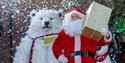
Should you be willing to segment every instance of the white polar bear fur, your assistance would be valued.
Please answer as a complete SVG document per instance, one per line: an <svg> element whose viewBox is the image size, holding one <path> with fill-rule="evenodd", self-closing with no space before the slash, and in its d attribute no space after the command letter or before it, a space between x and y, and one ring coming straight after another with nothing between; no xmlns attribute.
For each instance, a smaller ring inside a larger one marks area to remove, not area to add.
<svg viewBox="0 0 125 63"><path fill-rule="evenodd" d="M30 50L32 43L32 39L30 38L35 38L42 35L46 34L55 33L53 32L58 32L59 30L59 24L61 28L62 21L61 23L61 18L63 17L59 17L59 15L60 11L52 10L48 10L42 9L44 10L40 10L37 12L33 10L31 14L35 13L35 16L30 15L31 19L31 23L29 27L29 28L26 33L28 34L23 38L21 40L21 44L20 42L19 46L16 47L17 51L16 50L15 56L13 60L13 63L27 63L29 62L29 58ZM40 38L39 38L35 40L35 45L33 49L33 54L32 63L58 63L53 54L51 49L51 45L49 46L43 46L42 42L44 41ZM48 31L46 31L41 27L45 26L42 24L46 21L52 21L51 24L52 24L52 28ZM50 17L54 18L52 19L54 20L50 20ZM43 18L42 20L40 19Z"/></svg>
<svg viewBox="0 0 125 63"><path fill-rule="evenodd" d="M96 53L96 55L102 55L106 53L107 51L108 53L108 45L103 45L105 46L101 46L101 50L97 50ZM100 62L96 61L96 63L112 63L110 58L109 55L108 55L104 61Z"/></svg>

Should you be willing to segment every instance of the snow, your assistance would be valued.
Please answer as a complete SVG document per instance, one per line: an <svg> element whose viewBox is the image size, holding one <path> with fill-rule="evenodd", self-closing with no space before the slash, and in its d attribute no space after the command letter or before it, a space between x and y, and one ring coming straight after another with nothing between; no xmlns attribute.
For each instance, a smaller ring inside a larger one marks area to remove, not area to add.
<svg viewBox="0 0 125 63"><path fill-rule="evenodd" d="M6 6L2 6L3 10Z"/></svg>

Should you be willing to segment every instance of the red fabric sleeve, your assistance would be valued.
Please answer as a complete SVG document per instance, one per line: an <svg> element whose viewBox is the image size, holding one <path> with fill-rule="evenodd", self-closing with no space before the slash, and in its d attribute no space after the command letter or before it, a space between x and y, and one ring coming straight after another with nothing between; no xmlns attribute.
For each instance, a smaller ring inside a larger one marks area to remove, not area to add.
<svg viewBox="0 0 125 63"><path fill-rule="evenodd" d="M99 42L98 41L98 46L101 46L112 43L110 42L105 42L104 38L103 36Z"/></svg>
<svg viewBox="0 0 125 63"><path fill-rule="evenodd" d="M52 46L52 49L54 54L57 59L58 59L58 58L62 53L63 45L62 41L63 43L62 39L63 41L62 37L63 39L62 35L63 36L62 32L60 32L54 42Z"/></svg>

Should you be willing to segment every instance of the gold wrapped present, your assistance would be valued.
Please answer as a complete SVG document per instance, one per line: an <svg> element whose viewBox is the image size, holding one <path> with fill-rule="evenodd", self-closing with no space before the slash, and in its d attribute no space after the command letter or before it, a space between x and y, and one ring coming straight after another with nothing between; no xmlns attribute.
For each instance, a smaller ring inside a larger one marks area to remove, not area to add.
<svg viewBox="0 0 125 63"><path fill-rule="evenodd" d="M97 41L99 41L102 37L100 33L102 28L106 28L108 24L111 12L112 12L112 9L109 8L105 6L95 2L93 2L88 9L86 13L85 26L85 28L83 30L83 35L91 38Z"/></svg>
<svg viewBox="0 0 125 63"><path fill-rule="evenodd" d="M58 35L47 35L49 36L44 36L43 39L43 45L45 46L52 45L57 36Z"/></svg>

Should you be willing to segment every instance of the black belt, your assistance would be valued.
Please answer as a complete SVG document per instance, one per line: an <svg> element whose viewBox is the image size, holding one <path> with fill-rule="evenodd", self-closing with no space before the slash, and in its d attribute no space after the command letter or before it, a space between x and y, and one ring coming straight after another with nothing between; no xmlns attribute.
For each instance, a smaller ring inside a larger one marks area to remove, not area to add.
<svg viewBox="0 0 125 63"><path fill-rule="evenodd" d="M96 55L88 51L76 51L72 53L67 56L68 60L70 57L81 55L82 56L91 56L93 59L94 57Z"/></svg>

